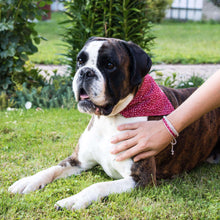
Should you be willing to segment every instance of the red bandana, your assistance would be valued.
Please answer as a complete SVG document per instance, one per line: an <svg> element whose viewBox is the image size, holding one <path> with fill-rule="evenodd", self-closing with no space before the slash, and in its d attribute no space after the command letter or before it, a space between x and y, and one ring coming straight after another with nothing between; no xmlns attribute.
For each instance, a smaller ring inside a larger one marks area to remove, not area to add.
<svg viewBox="0 0 220 220"><path fill-rule="evenodd" d="M134 117L149 116L159 116L166 115L172 112L174 109L172 105L164 93L156 83L150 75L146 75L142 84L136 95L126 108L119 113L126 118Z"/></svg>

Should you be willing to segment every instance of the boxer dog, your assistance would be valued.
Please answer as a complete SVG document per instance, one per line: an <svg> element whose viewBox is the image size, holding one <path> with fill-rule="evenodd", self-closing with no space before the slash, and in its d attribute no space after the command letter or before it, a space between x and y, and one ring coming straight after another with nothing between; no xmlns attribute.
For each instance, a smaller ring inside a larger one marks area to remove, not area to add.
<svg viewBox="0 0 220 220"><path fill-rule="evenodd" d="M61 162L60 164L44 170L33 175L19 180L12 185L8 190L12 193L27 193L44 187L49 183L57 179L73 175L77 175L86 170L90 169L99 163L108 175L117 180L106 182L102 182L94 184L86 188L77 194L59 201L55 205L56 209L65 208L73 210L85 208L94 201L113 193L120 193L129 191L134 188L139 186L144 187L149 184L155 185L157 179L168 178L185 171L189 171L201 162L207 159L213 149L219 149L220 119L220 109L210 112L181 132L174 150L174 155L171 154L169 146L156 156L134 163L132 158L119 162L115 161L116 155L110 153L114 146L110 141L112 136L118 134L117 126L121 124L149 120L158 120L164 115L168 114L181 104L186 98L190 96L195 89L182 89L178 90L157 86L153 79L148 75L151 67L151 59L140 47L133 43L111 38L99 38L95 37L88 40L85 45L79 53L77 59L77 70L73 82L73 88L79 111L91 114L92 118L87 128L81 136L73 154Z"/></svg>

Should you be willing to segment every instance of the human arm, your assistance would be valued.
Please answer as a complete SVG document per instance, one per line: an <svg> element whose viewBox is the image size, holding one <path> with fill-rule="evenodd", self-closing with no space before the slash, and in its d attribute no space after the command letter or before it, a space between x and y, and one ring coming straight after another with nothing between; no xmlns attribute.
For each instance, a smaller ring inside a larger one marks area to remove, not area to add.
<svg viewBox="0 0 220 220"><path fill-rule="evenodd" d="M171 142L172 138L171 136L165 127L162 120L157 121L151 121L120 125L118 128L119 131L126 131L114 137L111 142L115 144L119 143L112 151L111 153L115 154L123 152L115 159L119 161L129 158L134 157L135 162L141 159L156 155L161 151ZM201 86L183 103L176 109L170 114L167 117L177 131L180 132L185 128L198 119L203 115L208 112L220 106L220 70L214 74Z"/></svg>

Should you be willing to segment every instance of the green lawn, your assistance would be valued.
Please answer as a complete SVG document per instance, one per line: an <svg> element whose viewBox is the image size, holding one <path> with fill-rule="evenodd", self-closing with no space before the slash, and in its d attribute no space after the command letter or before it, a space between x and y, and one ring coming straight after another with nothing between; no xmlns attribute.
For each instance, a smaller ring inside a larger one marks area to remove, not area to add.
<svg viewBox="0 0 220 220"><path fill-rule="evenodd" d="M45 168L55 165L60 161L70 155L80 135L86 126L90 117L84 114L80 114L77 110L55 109L39 111L32 110L26 111L21 110L10 112L0 111L0 165L1 169L0 176L0 219L91 219L220 219L220 165L211 165L204 163L189 174L185 173L175 179L162 181L161 185L153 188L149 187L145 189L136 189L129 193L124 193L120 195L112 195L99 202L94 203L86 209L74 212L65 210L63 211L55 211L54 206L55 202L61 199L74 194L85 188L85 187L97 182L111 180L99 166L79 176L73 176L66 179L60 179L48 185L43 189L26 195L12 195L7 192L8 187L15 181L22 177L33 174Z"/></svg>
<svg viewBox="0 0 220 220"><path fill-rule="evenodd" d="M198 23L188 22L186 23L168 22L154 25L154 33L156 37L154 48L151 49L154 55L153 60L154 63L181 63L185 64L210 63L220 63L220 23ZM63 25L57 24L67 18L63 13L56 13L52 13L52 14L52 20L47 22L43 21L37 23L36 28L40 35L48 39L48 41L41 41L38 53L30 57L31 61L35 63L54 64L63 64L63 56L58 54L64 53L68 49L64 45L61 34L64 33Z"/></svg>
<svg viewBox="0 0 220 220"><path fill-rule="evenodd" d="M59 24L66 19L66 15L63 13L54 12L56 13L52 13L52 19L49 21L41 21L36 24L36 29L41 36L48 40L41 40L41 42L38 46L38 53L34 54L35 55L30 56L30 60L34 63L47 64L62 64L64 58L65 57L60 54L66 53L64 52L68 49L64 46L65 44L66 43L62 41L62 35L64 32L64 25Z"/></svg>
<svg viewBox="0 0 220 220"><path fill-rule="evenodd" d="M211 24L211 23L174 23L166 22L162 24L155 25L155 34L157 37L154 48L152 52L155 54L154 62L175 63L191 64L206 63L220 63L220 23Z"/></svg>

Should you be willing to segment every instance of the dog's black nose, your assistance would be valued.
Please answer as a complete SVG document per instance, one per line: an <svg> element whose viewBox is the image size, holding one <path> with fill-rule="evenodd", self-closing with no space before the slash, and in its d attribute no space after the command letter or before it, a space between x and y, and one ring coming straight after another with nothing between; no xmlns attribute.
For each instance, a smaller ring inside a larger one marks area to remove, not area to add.
<svg viewBox="0 0 220 220"><path fill-rule="evenodd" d="M96 76L94 71L92 69L88 68L84 68L80 71L80 75L83 77L95 77Z"/></svg>

